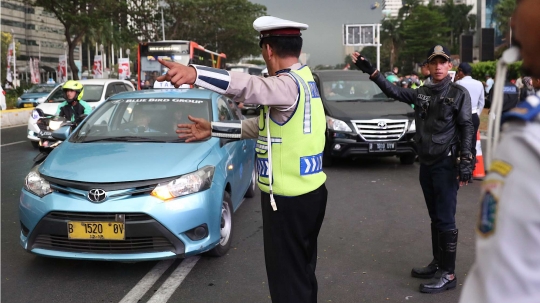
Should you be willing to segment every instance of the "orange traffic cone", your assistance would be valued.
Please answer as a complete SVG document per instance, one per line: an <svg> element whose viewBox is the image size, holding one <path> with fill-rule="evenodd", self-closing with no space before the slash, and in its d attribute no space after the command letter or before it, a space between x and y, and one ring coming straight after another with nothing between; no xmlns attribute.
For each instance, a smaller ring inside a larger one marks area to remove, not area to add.
<svg viewBox="0 0 540 303"><path fill-rule="evenodd" d="M480 132L478 130L477 134L476 149L476 162L475 167L473 173L473 179L481 179L485 177L485 171L483 157L482 155L481 142Z"/></svg>

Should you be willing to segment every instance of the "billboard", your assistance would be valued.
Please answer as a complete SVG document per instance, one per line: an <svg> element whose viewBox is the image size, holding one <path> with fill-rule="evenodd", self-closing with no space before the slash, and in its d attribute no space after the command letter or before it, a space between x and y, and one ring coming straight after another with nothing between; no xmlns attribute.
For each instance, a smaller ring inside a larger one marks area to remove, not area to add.
<svg viewBox="0 0 540 303"><path fill-rule="evenodd" d="M376 24L343 24L343 44L347 46L377 46L376 31Z"/></svg>

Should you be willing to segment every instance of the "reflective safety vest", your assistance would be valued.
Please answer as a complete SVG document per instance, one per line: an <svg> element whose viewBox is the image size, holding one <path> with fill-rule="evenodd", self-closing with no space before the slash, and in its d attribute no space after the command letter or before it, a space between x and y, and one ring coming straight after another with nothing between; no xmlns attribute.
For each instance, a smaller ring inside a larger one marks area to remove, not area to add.
<svg viewBox="0 0 540 303"><path fill-rule="evenodd" d="M284 196L298 196L312 191L320 187L326 181L326 176L322 170L322 159L325 142L326 120L323 105L315 82L311 72L307 65L298 70L292 70L288 73L295 79L299 88L299 96L296 107L288 121L281 124L274 121L270 118L267 125L266 115L269 110L269 106L264 106L260 112L259 121L259 135L256 146L257 159L256 164L259 188L266 193L270 193L269 178L269 165L272 164L272 188L273 194ZM270 142L272 159L268 159L268 140ZM267 126L270 130L270 140L267 135Z"/></svg>

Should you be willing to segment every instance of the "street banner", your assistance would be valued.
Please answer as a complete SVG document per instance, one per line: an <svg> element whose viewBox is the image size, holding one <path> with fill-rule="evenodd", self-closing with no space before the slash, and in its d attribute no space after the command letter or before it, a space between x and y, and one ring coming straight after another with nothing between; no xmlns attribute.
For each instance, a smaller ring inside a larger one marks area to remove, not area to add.
<svg viewBox="0 0 540 303"><path fill-rule="evenodd" d="M130 69L129 58L118 58L118 77L123 80L129 77L130 75Z"/></svg>
<svg viewBox="0 0 540 303"><path fill-rule="evenodd" d="M101 55L95 55L94 57L93 72L94 78L102 78L103 76L102 62L102 58Z"/></svg>
<svg viewBox="0 0 540 303"><path fill-rule="evenodd" d="M7 67L6 80L11 83L13 82L14 78L11 69L12 62L14 58L14 48L12 43L10 43L8 47L7 60Z"/></svg>
<svg viewBox="0 0 540 303"><path fill-rule="evenodd" d="M30 69L33 70L33 74L32 83L37 84L41 83L40 73L39 66L39 59L33 58L32 63L32 65L30 65Z"/></svg>
<svg viewBox="0 0 540 303"><path fill-rule="evenodd" d="M60 55L59 58L59 72L60 72L59 76L59 80L60 82L64 82L67 81L67 62L66 55Z"/></svg>

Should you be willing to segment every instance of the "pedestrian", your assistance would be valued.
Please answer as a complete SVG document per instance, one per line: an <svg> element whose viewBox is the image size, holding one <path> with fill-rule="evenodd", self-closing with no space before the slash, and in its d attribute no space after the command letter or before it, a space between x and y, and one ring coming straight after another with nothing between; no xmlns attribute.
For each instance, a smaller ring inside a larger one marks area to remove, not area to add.
<svg viewBox="0 0 540 303"><path fill-rule="evenodd" d="M256 145L258 184L262 192L261 199L265 260L270 293L272 302L317 303L317 283L315 272L317 257L317 239L324 217L327 199L325 184L326 176L322 170L322 155L325 143L326 118L316 84L309 68L300 64L298 60L302 46L301 30L307 29L308 25L265 15L255 20L253 26L260 34L260 46L270 77L266 78L249 74L210 68L196 65L185 66L178 63L159 61L170 69L166 75L159 77L157 81L171 81L175 87L185 84L193 84L216 92L233 96L235 101L262 105L259 117L243 120L241 124L212 122L189 116L193 124L181 124L178 131L187 142L203 139L212 136L241 139L258 138Z"/></svg>
<svg viewBox="0 0 540 303"><path fill-rule="evenodd" d="M516 85L507 80L504 85L504 99L503 108L502 112L505 113L511 109L516 107L519 102L519 91ZM493 90L494 86L493 85L487 97L485 108L491 108L493 97Z"/></svg>
<svg viewBox="0 0 540 303"><path fill-rule="evenodd" d="M449 49L437 44L427 54L428 65L432 76L432 83L416 89L408 89L395 86L385 80L369 61L355 51L352 57L357 67L365 73L369 74L372 81L376 83L387 96L406 103L415 105L416 134L414 139L417 144L420 164L420 182L431 221L431 232L433 260L425 267L413 268L411 273L413 277L429 279L434 278L430 283L420 284L420 291L426 293L437 293L457 287L457 280L455 266L458 232L455 221L457 194L460 185L466 185L471 178L473 157L471 151L471 146L474 128L471 116L471 101L466 89L452 82L451 77L448 73L452 66ZM459 164L455 165L460 158Z"/></svg>
<svg viewBox="0 0 540 303"><path fill-rule="evenodd" d="M489 172L482 185L480 209L476 229L476 259L467 276L459 302L464 303L476 302L489 303L520 303L540 301L540 189L537 184L540 173L540 93L530 96L516 108L503 115L502 120L504 124L500 142L493 156ZM529 76L540 78L540 60L537 55L540 48L540 24L538 20L540 9L540 0L519 0L511 19L513 45L519 47L522 60L522 66Z"/></svg>
<svg viewBox="0 0 540 303"><path fill-rule="evenodd" d="M534 82L538 82L538 79L534 79L537 81L533 81L533 78L529 77L523 77L523 86L520 90L520 101L524 100L529 96L535 95L538 89L534 87Z"/></svg>
<svg viewBox="0 0 540 303"><path fill-rule="evenodd" d="M462 62L458 67L457 78L461 80L456 81L456 83L464 87L468 92L471 99L472 119L473 124L474 128L474 134L477 134L480 123L479 117L482 112L485 103L484 94L484 89L483 85L480 81L476 80L471 77L472 73L472 67L467 62ZM476 158L476 136L473 136L471 143L471 151L473 155L473 158Z"/></svg>
<svg viewBox="0 0 540 303"><path fill-rule="evenodd" d="M485 92L486 96L488 96L494 84L494 80L491 76L490 74L485 74L486 80L487 81L483 82L485 88Z"/></svg>
<svg viewBox="0 0 540 303"><path fill-rule="evenodd" d="M421 74L423 75L424 79L421 83L420 86L431 84L431 74L429 68L429 66L427 60L421 63Z"/></svg>

